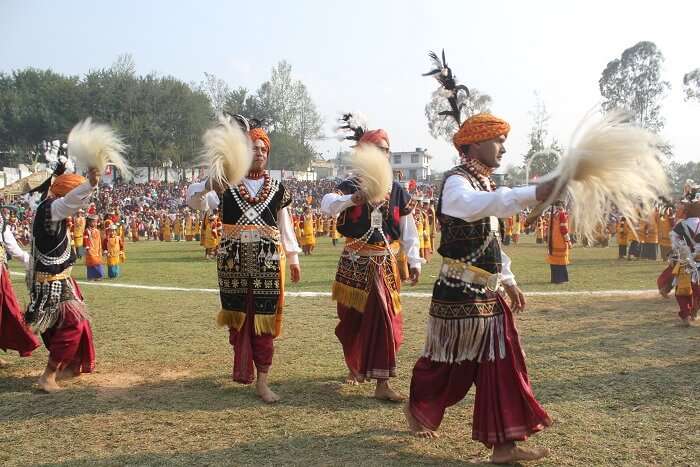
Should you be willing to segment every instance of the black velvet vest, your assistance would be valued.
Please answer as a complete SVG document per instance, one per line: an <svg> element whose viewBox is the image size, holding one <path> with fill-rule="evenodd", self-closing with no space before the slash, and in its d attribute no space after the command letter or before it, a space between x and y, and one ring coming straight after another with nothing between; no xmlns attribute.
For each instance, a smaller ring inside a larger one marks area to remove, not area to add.
<svg viewBox="0 0 700 467"><path fill-rule="evenodd" d="M69 233L66 219L52 222L51 215L51 205L56 199L45 199L37 208L33 224L33 250L34 271L52 274L58 274L76 262L76 254L70 247Z"/></svg>
<svg viewBox="0 0 700 467"><path fill-rule="evenodd" d="M411 212L410 195L398 182L394 181L390 195L389 202L380 207L383 217L382 229L389 242L400 239L400 217L407 215ZM337 223L337 230L344 236L350 238L360 238L370 230L371 223L370 216L370 206L366 203L358 206L352 206L340 213ZM341 182L335 189L345 195L354 194L358 189L358 183L356 179L352 178ZM376 229L368 239L368 243L379 244L384 242L381 235Z"/></svg>

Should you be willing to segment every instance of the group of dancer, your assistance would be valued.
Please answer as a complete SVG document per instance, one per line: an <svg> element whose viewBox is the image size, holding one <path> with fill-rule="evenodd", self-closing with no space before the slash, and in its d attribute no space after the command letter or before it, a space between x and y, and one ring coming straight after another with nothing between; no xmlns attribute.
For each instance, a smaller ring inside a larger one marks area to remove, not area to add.
<svg viewBox="0 0 700 467"><path fill-rule="evenodd" d="M321 212L333 219L344 242L331 292L339 319L335 333L342 347L349 385L374 380L373 398L394 402L406 402L404 410L408 428L416 437L436 438L447 408L463 400L472 385L476 385L471 436L492 450L491 461L497 464L544 458L550 451L537 447L525 448L517 444L552 424L552 419L534 396L513 315L526 309L526 300L511 269L511 260L501 247L505 220L555 195L556 179L521 188L497 188L491 176L501 164L510 127L505 120L483 112L460 122L452 140L461 164L446 172L436 197L435 215L442 236L437 250L442 260L430 302L424 348L414 365L407 398L389 383L397 374L397 355L404 339L398 252L405 252L409 284L418 283L425 258L414 216L415 200L395 181L384 199L372 202L357 175L343 181L321 199ZM272 149L268 134L239 115L227 122L245 130L253 153L251 167L239 183L225 184L213 177L189 186L186 201L192 209L220 213L220 239L210 255L216 259L220 304L216 322L227 329L233 351L232 380L255 385L256 394L267 404L281 400L268 384L274 356L274 340L283 330L286 272L294 283L301 280L300 248L290 207L293 196L284 184L272 178L266 168ZM58 379L92 371L95 364L93 337L83 297L70 272L78 254L71 246L68 219L89 204L101 171L90 166L86 178L59 170L47 182L34 220L30 256L23 252L3 226L0 247L28 265L29 304L24 314L19 308L6 265L0 265L0 348L15 350L26 357L40 345L35 333L40 334L49 352L47 364L37 383L46 393L59 390ZM684 220L675 226L672 236L676 262L666 274L665 291L674 285L683 317L690 318L700 296L696 261L700 252L700 186L688 191ZM390 139L386 130L357 128L352 138L359 147L371 147L378 157L390 158ZM565 241L567 232L553 221L549 230L559 232Z"/></svg>
<svg viewBox="0 0 700 467"><path fill-rule="evenodd" d="M500 164L510 125L490 114L481 114L464 121L454 139L463 163L446 174L438 198L436 214L443 237L438 251L444 259L431 301L425 349L415 365L405 413L411 432L420 437L435 437L446 409L464 398L472 383L477 383L472 437L493 449L492 461L501 462L542 458L549 452L543 448L524 449L516 444L553 423L533 394L512 313L525 309L525 299L510 268L510 260L500 248L501 225L498 220L520 212L525 206L548 198L554 182L524 188L496 190L490 175ZM271 178L265 169L272 149L269 138L261 128L247 128L255 154L250 171L238 185L220 186L210 180L193 184L188 191L188 206L199 210L220 209L224 232L216 255L221 307L216 320L228 330L233 352L233 380L245 384L254 383L259 398L272 404L280 398L268 385L276 337L282 333L285 272L287 266L293 282L300 281L299 248L289 207L292 198L283 184ZM337 219L337 230L345 239L332 289L339 320L335 333L342 347L350 385L374 379L374 398L396 402L406 400L389 382L397 373L397 355L403 340L403 321L400 294L401 280L397 264L399 250L406 251L410 284L418 283L423 262L411 195L395 181L386 199L378 203L369 202L357 178L349 178L323 197L321 207L323 214ZM388 159L390 148L388 132L378 129L360 132L355 138L358 145L373 145ZM501 292L510 298L511 306L503 299Z"/></svg>

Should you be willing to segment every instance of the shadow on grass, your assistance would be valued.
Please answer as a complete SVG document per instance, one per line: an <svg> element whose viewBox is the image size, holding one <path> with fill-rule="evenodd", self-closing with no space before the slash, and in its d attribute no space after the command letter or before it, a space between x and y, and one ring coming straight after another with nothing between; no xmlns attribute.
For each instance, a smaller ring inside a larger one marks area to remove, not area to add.
<svg viewBox="0 0 700 467"><path fill-rule="evenodd" d="M84 375L82 380L55 394L43 394L35 388L36 377L0 377L0 393L5 393L3 406L0 407L0 421L19 421L34 418L56 418L103 414L112 411L160 411L187 412L195 410L204 411L218 411L238 408L267 407L255 394L254 385L240 385L222 377L190 378L140 383L125 387L96 386L90 383L91 375ZM367 411L383 407L394 407L400 411L402 405L373 399L374 383L367 383L358 387L348 388L340 382L340 375L336 381L326 378L292 379L277 379L272 382L272 387L283 399L274 406L282 411L284 407L308 407L312 409L326 409L335 407L347 411Z"/></svg>
<svg viewBox="0 0 700 467"><path fill-rule="evenodd" d="M483 459L463 460L436 455L418 453L410 449L410 444L399 437L408 436L405 432L376 429L366 429L347 435L332 435L302 434L292 437L265 439L251 442L237 443L233 440L230 448L178 453L156 453L148 452L133 454L126 454L103 458L76 459L62 463L48 463L40 465L53 466L70 466L155 465L400 465L426 465L433 466L462 465L487 466Z"/></svg>

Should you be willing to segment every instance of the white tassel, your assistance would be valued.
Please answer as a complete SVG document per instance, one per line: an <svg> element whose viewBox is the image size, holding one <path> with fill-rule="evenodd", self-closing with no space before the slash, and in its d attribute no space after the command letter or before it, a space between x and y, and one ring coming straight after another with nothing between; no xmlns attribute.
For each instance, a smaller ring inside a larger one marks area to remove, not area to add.
<svg viewBox="0 0 700 467"><path fill-rule="evenodd" d="M370 202L379 202L384 200L387 195L391 192L393 181L393 173L387 156L375 146L371 144L361 144L355 148L349 162L352 167L352 172L359 180L360 190L364 192Z"/></svg>
<svg viewBox="0 0 700 467"><path fill-rule="evenodd" d="M566 188L572 203L571 216L576 226L576 233L591 239L601 223L606 224L609 214L615 209L633 225L649 216L659 198L669 192L668 181L660 161L661 155L659 148L661 144L659 137L650 131L634 125L624 111L615 110L600 118L590 113L579 125L572 138L572 142L556 170L542 180L559 177L551 198L534 210L529 219L536 217L535 212L542 212L543 207L553 202Z"/></svg>
<svg viewBox="0 0 700 467"><path fill-rule="evenodd" d="M123 156L126 146L121 139L109 125L93 123L90 117L75 125L69 134L67 142L68 146L68 155L83 166L98 169L102 175L109 164L120 171L121 175L127 179L131 177L131 170L126 160Z"/></svg>
<svg viewBox="0 0 700 467"><path fill-rule="evenodd" d="M253 161L252 146L248 135L243 132L237 124L233 124L227 119L219 117L219 125L206 131L203 136L204 147L201 156L203 165L207 166L209 177L214 183L224 186L237 185L248 172Z"/></svg>

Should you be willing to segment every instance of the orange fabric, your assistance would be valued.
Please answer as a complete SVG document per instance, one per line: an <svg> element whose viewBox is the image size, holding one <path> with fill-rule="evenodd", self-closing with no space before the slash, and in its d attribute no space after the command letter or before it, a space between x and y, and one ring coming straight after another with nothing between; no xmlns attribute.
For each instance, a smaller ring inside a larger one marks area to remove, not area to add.
<svg viewBox="0 0 700 467"><path fill-rule="evenodd" d="M385 130L381 129L366 131L360 139L358 143L370 143L375 145L379 145L382 140L386 141L387 145L390 145L388 134Z"/></svg>
<svg viewBox="0 0 700 467"><path fill-rule="evenodd" d="M96 228L90 228L86 233L88 241L85 246L87 246L85 264L89 267L103 264L102 259L102 244L100 231Z"/></svg>
<svg viewBox="0 0 700 467"><path fill-rule="evenodd" d="M510 126L506 121L487 113L481 113L473 116L466 120L461 126L459 130L453 137L453 144L459 151L461 146L488 140L503 135L507 136L510 130Z"/></svg>
<svg viewBox="0 0 700 467"><path fill-rule="evenodd" d="M553 224L551 227L551 253L548 257L547 260L550 265L566 265L570 264L569 254L570 248L570 243L567 241L566 236L568 232L568 215L564 212L559 212L554 215Z"/></svg>
<svg viewBox="0 0 700 467"><path fill-rule="evenodd" d="M73 189L85 182L86 180L85 178L79 175L71 173L66 173L55 178L53 182L50 187L50 191L57 197L62 197L64 196Z"/></svg>
<svg viewBox="0 0 700 467"><path fill-rule="evenodd" d="M249 136L252 142L254 142L258 140L262 140L266 146L269 154L271 150L271 144L270 139L267 133L261 128L254 128L249 131Z"/></svg>

